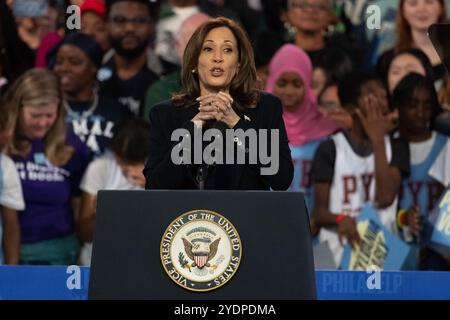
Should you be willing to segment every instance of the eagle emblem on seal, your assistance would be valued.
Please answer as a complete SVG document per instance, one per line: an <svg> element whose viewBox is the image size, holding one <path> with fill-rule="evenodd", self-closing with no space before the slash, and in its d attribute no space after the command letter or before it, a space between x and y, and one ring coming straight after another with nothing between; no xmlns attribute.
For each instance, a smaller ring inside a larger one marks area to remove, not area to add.
<svg viewBox="0 0 450 320"><path fill-rule="evenodd" d="M188 232L182 239L184 246L184 250L188 258L194 262L190 263L182 258L180 262L183 268L190 269L195 267L199 269L207 268L216 269L217 266L209 262L216 256L221 238L216 236L216 232L204 227L198 227Z"/></svg>

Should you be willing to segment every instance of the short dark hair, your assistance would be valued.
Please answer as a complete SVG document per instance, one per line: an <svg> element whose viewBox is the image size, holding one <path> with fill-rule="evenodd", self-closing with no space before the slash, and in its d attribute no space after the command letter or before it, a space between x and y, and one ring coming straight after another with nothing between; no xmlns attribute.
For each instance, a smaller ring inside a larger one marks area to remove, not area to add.
<svg viewBox="0 0 450 320"><path fill-rule="evenodd" d="M112 151L121 159L127 162L134 163L140 163L145 162L149 150L150 140L150 134L149 136L150 127L148 123L141 119L133 118L122 124L118 130L112 141Z"/></svg>
<svg viewBox="0 0 450 320"><path fill-rule="evenodd" d="M432 121L439 114L441 110L434 84L432 80L419 74L415 73L410 73L402 79L395 88L391 98L391 105L395 108L399 108L408 107L408 103L417 91L421 90L425 90L430 96L432 106L433 114Z"/></svg>
<svg viewBox="0 0 450 320"><path fill-rule="evenodd" d="M106 7L106 16L109 17L110 11L114 4L121 2L131 2L138 3L142 4L146 6L148 10L148 13L154 24L158 19L160 4L161 4L161 0L107 0L105 1Z"/></svg>
<svg viewBox="0 0 450 320"><path fill-rule="evenodd" d="M318 68L323 69L327 77L327 81L333 81L337 82L347 74L353 71L354 65L352 61L346 52L340 48L330 47L319 53L316 57L314 61L314 69Z"/></svg>
<svg viewBox="0 0 450 320"><path fill-rule="evenodd" d="M383 83L381 79L377 75L373 73L358 71L353 71L343 76L339 83L338 88L338 94L340 102L343 107L358 106L358 99L360 98L362 89L368 82L374 81L378 81L381 83Z"/></svg>
<svg viewBox="0 0 450 320"><path fill-rule="evenodd" d="M283 45L283 39L277 33L268 31L262 31L258 33L253 43L253 47L255 56L255 62L256 68L265 67L263 66L268 66L272 58L275 54Z"/></svg>

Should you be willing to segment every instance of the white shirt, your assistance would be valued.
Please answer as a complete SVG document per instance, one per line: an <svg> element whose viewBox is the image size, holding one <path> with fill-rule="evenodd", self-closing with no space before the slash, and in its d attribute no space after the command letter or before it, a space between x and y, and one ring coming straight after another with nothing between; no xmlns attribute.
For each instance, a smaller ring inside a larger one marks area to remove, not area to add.
<svg viewBox="0 0 450 320"><path fill-rule="evenodd" d="M143 190L143 188L132 184L127 180L116 160L115 156L110 151L90 163L84 175L80 185L81 190L90 194L96 195L99 190ZM92 252L92 243L88 242L83 245L80 254L80 261L82 265L90 265Z"/></svg>
<svg viewBox="0 0 450 320"><path fill-rule="evenodd" d="M80 184L80 189L85 192L96 195L99 190L142 190L143 188L130 183L124 175L114 156L111 152L107 152L102 156L96 159L89 164Z"/></svg>
<svg viewBox="0 0 450 320"><path fill-rule="evenodd" d="M4 154L0 154L0 175L1 179L0 192L0 205L17 211L24 210L25 206L20 178L13 160ZM0 207L0 266L3 262L3 243L2 245L3 233L1 209Z"/></svg>
<svg viewBox="0 0 450 320"><path fill-rule="evenodd" d="M335 213L341 213L356 218L359 216L361 210L366 202L374 202L375 198L375 163L374 154L364 157L357 155L353 150L343 133L339 133L331 137L335 143L336 155L334 169L334 175L330 190L329 201L329 211ZM339 266L342 256L343 248L340 244L336 229L322 228L319 235L320 242L328 241L336 265ZM390 231L395 232L395 216L397 204L397 197L394 202L387 208L377 210L380 220ZM390 139L386 135L385 142L387 159L390 163L392 156L392 152Z"/></svg>
<svg viewBox="0 0 450 320"><path fill-rule="evenodd" d="M421 163L425 161L429 155L434 145L436 138L436 132L434 131L433 130L431 138L425 141L421 142L409 142L410 154L410 161L411 165L416 165Z"/></svg>

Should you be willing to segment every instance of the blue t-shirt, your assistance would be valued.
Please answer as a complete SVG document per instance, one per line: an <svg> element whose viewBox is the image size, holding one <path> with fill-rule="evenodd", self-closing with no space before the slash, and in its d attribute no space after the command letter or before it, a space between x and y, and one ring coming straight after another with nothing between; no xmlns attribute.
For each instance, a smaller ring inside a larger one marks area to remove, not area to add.
<svg viewBox="0 0 450 320"><path fill-rule="evenodd" d="M319 139L310 142L306 144L299 146L290 146L291 152L291 156L293 161L294 169L294 175L289 191L296 191L304 193L306 205L310 216L314 208L314 195L311 171L312 169L312 164L316 150L320 143L325 139Z"/></svg>
<svg viewBox="0 0 450 320"><path fill-rule="evenodd" d="M99 95L98 98L98 104L95 110L89 111L92 103L87 103L68 101L69 106L71 110L68 114L66 121L71 125L74 132L86 145L90 150L93 156L97 157L103 154L110 146L112 140L118 129L122 123L133 116L128 110L112 99Z"/></svg>
<svg viewBox="0 0 450 320"><path fill-rule="evenodd" d="M428 174L429 170L435 161L437 156L444 147L448 138L442 134L436 133L436 135L432 146L422 162L410 165L411 170L409 177L403 179L399 197L399 208L406 210L415 205L419 206L421 215L424 219L430 212L436 204L443 190L442 184L435 180ZM416 238L410 245L410 254L403 267L406 270L417 270L419 261L420 248L426 241L427 235L429 232L429 226L424 224L421 239L421 244L418 243ZM400 238L406 241L405 234L400 232ZM411 157L414 157L413 152L421 152L419 151L410 150ZM426 219L421 220L426 222Z"/></svg>
<svg viewBox="0 0 450 320"><path fill-rule="evenodd" d="M89 161L89 151L83 143L70 129L67 134L66 144L74 147L75 151L72 157L66 165L59 167L52 165L45 156L44 144L42 140L31 140L31 151L27 157L13 156L21 181L26 208L19 212L19 217L21 233L21 244L27 244L67 236L73 232L73 212L71 204L71 196L80 195L79 184L85 169Z"/></svg>
<svg viewBox="0 0 450 320"><path fill-rule="evenodd" d="M414 205L419 205L422 216L427 216L429 212L433 209L443 190L441 183L430 177L428 173L436 158L446 143L448 138L440 133L436 133L436 137L429 153L426 157L425 160L417 164L411 164L410 176L402 181L402 187L399 204L400 208L407 210Z"/></svg>

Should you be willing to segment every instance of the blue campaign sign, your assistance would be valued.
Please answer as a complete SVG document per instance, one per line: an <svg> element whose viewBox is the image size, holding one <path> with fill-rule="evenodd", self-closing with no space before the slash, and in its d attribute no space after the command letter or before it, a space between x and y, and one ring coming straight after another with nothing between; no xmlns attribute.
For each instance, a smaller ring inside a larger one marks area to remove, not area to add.
<svg viewBox="0 0 450 320"><path fill-rule="evenodd" d="M445 256L450 256L450 188L448 188L443 195L439 201L437 207L433 211L430 216L430 221L434 223L434 227L432 233L429 246L436 251L440 253Z"/></svg>
<svg viewBox="0 0 450 320"><path fill-rule="evenodd" d="M446 300L450 298L450 272L382 272L348 271L316 271L316 283L318 300L376 300L380 299L393 300ZM89 275L90 269L86 267L70 266L0 266L0 300L86 300L88 296ZM200 301L203 296L199 295Z"/></svg>
<svg viewBox="0 0 450 320"><path fill-rule="evenodd" d="M340 267L341 270L366 270L373 265L384 270L396 271L401 270L410 253L410 247L398 237L388 230L381 222L375 210L370 204L366 204L362 210L357 220L357 228L361 238L362 242L360 246L352 250L349 244L345 245Z"/></svg>

